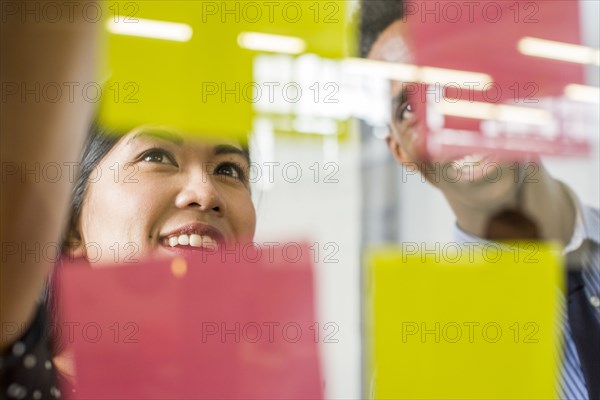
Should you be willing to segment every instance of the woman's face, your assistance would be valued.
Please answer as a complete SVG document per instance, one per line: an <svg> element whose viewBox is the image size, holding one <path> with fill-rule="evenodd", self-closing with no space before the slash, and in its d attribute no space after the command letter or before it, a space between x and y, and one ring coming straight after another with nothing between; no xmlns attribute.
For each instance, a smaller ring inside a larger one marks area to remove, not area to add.
<svg viewBox="0 0 600 400"><path fill-rule="evenodd" d="M249 159L238 142L225 140L214 143L192 141L166 129L145 127L134 130L119 140L91 173L78 224L81 241L74 250L75 256L85 256L91 264L134 262L148 256L164 256L205 250L216 251L232 244L252 240L255 231L256 217L250 194L248 175Z"/></svg>

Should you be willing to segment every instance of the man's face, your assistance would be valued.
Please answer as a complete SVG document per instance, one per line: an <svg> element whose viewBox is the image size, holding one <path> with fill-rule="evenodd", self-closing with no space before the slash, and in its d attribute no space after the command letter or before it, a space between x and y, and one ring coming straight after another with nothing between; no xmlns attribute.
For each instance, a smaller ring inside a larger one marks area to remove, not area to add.
<svg viewBox="0 0 600 400"><path fill-rule="evenodd" d="M390 133L386 141L390 151L398 163L417 168L432 184L440 189L448 197L454 198L472 207L480 209L495 209L514 198L519 185L521 172L511 163L497 161L493 154L474 154L458 159L438 157L432 158L427 154L424 144L424 139L419 121L413 109L421 104L411 104L411 100L404 89L408 88L410 82L391 81L391 110ZM404 38L406 37L406 23L399 20L389 26L377 39L368 55L369 59L388 62L412 64L412 52Z"/></svg>

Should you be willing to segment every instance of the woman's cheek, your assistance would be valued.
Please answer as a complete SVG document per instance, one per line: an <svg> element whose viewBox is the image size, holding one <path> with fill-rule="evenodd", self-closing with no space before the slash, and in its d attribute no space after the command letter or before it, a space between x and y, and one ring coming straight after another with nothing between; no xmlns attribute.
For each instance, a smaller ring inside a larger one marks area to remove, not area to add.
<svg viewBox="0 0 600 400"><path fill-rule="evenodd" d="M242 216L243 220L243 231L239 233L238 237L239 237L243 240L252 240L254 236L256 227L256 214L255 210L254 205L251 199L249 198L244 208L244 215Z"/></svg>
<svg viewBox="0 0 600 400"><path fill-rule="evenodd" d="M88 200L84 212L85 223L83 227L88 250L88 262L97 265L112 264L121 262L121 252L128 246L142 247L141 237L137 237L132 230L135 226L143 226L144 217L147 213L144 205L136 191L137 184L131 183L116 182L108 178L90 187Z"/></svg>

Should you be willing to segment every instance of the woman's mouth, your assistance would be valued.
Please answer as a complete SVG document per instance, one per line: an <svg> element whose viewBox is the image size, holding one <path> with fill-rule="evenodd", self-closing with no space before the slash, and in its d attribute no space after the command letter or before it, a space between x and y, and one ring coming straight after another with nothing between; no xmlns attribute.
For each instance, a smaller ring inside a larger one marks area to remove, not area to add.
<svg viewBox="0 0 600 400"><path fill-rule="evenodd" d="M188 251L209 251L216 252L224 245L225 241L223 234L215 228L209 225L201 223L194 223L173 230L168 233L162 235L159 241L162 246L168 249L177 252Z"/></svg>

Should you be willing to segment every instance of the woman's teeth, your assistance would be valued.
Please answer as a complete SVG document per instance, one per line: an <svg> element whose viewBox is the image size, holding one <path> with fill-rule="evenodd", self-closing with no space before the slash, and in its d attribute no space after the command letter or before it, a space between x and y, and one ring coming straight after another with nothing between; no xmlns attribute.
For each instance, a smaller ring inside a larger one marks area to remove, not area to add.
<svg viewBox="0 0 600 400"><path fill-rule="evenodd" d="M169 237L168 241L169 247L174 247L179 245L184 246L201 247L209 249L214 250L218 249L218 243L214 239L209 236L203 236L196 234L189 235L185 234L181 234L181 235Z"/></svg>

